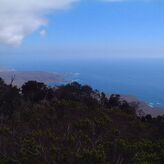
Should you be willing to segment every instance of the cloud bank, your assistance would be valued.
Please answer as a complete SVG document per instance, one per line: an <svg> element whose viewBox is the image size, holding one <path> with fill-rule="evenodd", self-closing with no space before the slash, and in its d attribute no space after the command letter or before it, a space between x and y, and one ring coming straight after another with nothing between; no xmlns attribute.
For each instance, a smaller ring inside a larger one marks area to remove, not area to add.
<svg viewBox="0 0 164 164"><path fill-rule="evenodd" d="M73 4L71 3L75 2L79 0L0 0L0 42L3 43L10 44L15 46L20 45L25 37L33 32L37 30L41 27L47 24L48 21L44 17L50 12L56 10L64 9L68 8ZM42 36L43 32L43 30L41 34Z"/></svg>

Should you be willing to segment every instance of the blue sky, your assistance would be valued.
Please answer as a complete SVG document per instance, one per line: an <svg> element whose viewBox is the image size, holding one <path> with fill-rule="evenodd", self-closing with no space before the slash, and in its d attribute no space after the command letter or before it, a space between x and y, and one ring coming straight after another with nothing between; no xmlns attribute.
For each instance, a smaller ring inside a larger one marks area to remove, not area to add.
<svg viewBox="0 0 164 164"><path fill-rule="evenodd" d="M155 57L164 57L164 0L130 0L119 2L109 2L101 0L82 0L72 4L68 7L60 9L56 9L41 15L48 21L48 23L37 26L36 30L28 31L26 35L17 37L12 34L13 39L5 38L4 43L0 35L1 44L0 45L1 63L14 58L16 62L18 59L26 60L30 60L32 56L34 58L46 59L66 57L79 58L97 58L101 57L106 58L117 57L121 58L132 57L144 57L148 58ZM12 43L15 38L21 38L16 46L8 43ZM0 21L0 29L4 26ZM26 17L25 16L22 22L26 22ZM22 26L26 29L26 26Z"/></svg>
<svg viewBox="0 0 164 164"><path fill-rule="evenodd" d="M84 0L80 3L75 4L68 10L56 12L49 17L49 24L46 29L48 33L47 37L41 39L40 36L35 33L25 40L24 44L35 44L37 45L42 44L48 46L79 46L106 46L123 47L128 46L137 48L144 47L159 47L164 45L164 2L160 2L155 1L151 2L138 1L134 2L117 2L113 3L96 1L96 0Z"/></svg>

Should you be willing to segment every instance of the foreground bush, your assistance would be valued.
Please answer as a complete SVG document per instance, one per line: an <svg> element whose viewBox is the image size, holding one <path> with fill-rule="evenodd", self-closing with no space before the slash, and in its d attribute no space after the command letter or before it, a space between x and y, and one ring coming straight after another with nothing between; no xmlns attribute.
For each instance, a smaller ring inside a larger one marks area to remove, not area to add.
<svg viewBox="0 0 164 164"><path fill-rule="evenodd" d="M32 81L26 83L19 89L11 85L6 85L2 79L0 79L0 163L5 164L11 163L18 164L44 163L51 164L117 164L162 164L164 160L164 117L153 118L149 116L138 118L136 115L134 107L126 102L121 100L119 95L112 95L108 97L103 93L94 90L88 85L83 86L77 83L76 82L55 88L48 88L45 84Z"/></svg>

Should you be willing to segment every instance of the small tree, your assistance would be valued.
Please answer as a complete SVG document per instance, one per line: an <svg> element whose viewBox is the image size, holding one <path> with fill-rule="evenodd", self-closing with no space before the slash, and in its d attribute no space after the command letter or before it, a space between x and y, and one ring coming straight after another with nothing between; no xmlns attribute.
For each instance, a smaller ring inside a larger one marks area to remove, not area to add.
<svg viewBox="0 0 164 164"><path fill-rule="evenodd" d="M29 100L33 102L38 102L42 100L46 97L48 90L48 89L44 83L42 83L35 81L29 81L23 85L22 88L22 94L25 99L25 100Z"/></svg>

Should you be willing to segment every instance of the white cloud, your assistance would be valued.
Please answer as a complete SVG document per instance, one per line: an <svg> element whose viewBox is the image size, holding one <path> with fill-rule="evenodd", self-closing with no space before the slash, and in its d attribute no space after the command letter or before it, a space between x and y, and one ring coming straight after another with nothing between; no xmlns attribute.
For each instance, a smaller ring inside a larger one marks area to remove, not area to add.
<svg viewBox="0 0 164 164"><path fill-rule="evenodd" d="M48 33L47 32L47 31L43 29L43 30L40 31L40 36L42 37L46 37Z"/></svg>
<svg viewBox="0 0 164 164"><path fill-rule="evenodd" d="M45 16L50 12L56 10L69 8L72 4L73 2L80 1L78 0L0 0L0 42L3 43L14 45L16 46L21 44L24 38L28 35L37 30L42 26L46 25L47 23L47 19L46 21ZM43 32L44 31L40 32L43 34L44 33L45 35L45 31Z"/></svg>

